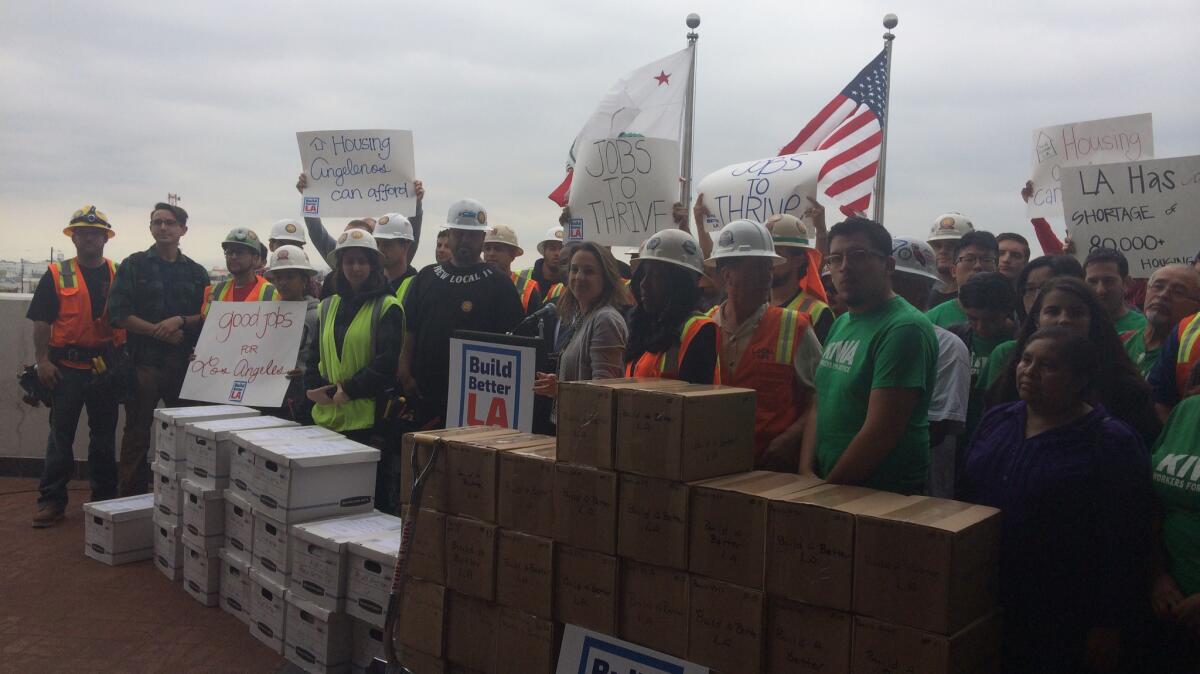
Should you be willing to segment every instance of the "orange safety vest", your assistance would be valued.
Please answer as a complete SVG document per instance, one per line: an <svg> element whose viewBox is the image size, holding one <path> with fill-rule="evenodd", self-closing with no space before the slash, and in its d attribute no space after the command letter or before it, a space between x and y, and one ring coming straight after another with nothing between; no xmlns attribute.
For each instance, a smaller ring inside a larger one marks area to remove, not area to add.
<svg viewBox="0 0 1200 674"><path fill-rule="evenodd" d="M529 277L519 275L515 272L510 272L511 277L515 287L520 297L523 309L528 313L530 302L533 296L533 292L539 288L538 284Z"/></svg>
<svg viewBox="0 0 1200 674"><path fill-rule="evenodd" d="M49 346L53 348L76 347L87 349L101 349L111 346L121 346L125 341L126 331L111 327L108 319L107 306L98 318L93 319L90 293L76 258L61 262L51 263L48 268L52 276L59 305L58 315L51 327ZM80 361L62 361L61 364L76 369L92 369L92 363ZM108 268L110 288L116 271L116 265L110 260L104 259Z"/></svg>
<svg viewBox="0 0 1200 674"><path fill-rule="evenodd" d="M794 364L796 347L812 324L807 316L782 307L768 307L759 322L735 371L731 372L722 364L722 382L728 385L756 390L755 435L756 459L761 457L769 443L796 421L802 409L808 408L810 394L796 390ZM720 348L722 333L718 331L718 352Z"/></svg>
<svg viewBox="0 0 1200 674"><path fill-rule="evenodd" d="M705 325L716 324L711 318L699 313L695 313L681 324L679 343L671 346L667 351L659 353L644 352L638 360L627 364L626 376L633 377L676 379L689 347L696 336ZM721 383L720 360L718 355L715 366L712 383L717 384Z"/></svg>
<svg viewBox="0 0 1200 674"><path fill-rule="evenodd" d="M202 310L202 315L207 316L210 304L214 301L232 301L235 280L231 278L214 285L205 287ZM255 284L244 301L268 301L278 299L279 295L275 287L260 276L256 276Z"/></svg>
<svg viewBox="0 0 1200 674"><path fill-rule="evenodd" d="M556 300L562 295L565 289L563 283L559 282L552 285L546 296L546 300Z"/></svg>
<svg viewBox="0 0 1200 674"><path fill-rule="evenodd" d="M1175 369L1177 388L1181 397L1185 396L1189 379L1195 368L1200 367L1200 312L1182 320L1177 327L1179 339L1179 348L1176 360Z"/></svg>

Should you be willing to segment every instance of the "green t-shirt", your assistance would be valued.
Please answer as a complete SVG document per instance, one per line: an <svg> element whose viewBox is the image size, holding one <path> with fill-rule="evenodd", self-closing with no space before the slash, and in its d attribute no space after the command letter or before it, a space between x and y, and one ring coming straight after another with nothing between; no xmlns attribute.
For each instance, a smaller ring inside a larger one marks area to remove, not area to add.
<svg viewBox="0 0 1200 674"><path fill-rule="evenodd" d="M953 325L968 322L968 318L957 299L944 302L929 310L925 314L933 324L946 329Z"/></svg>
<svg viewBox="0 0 1200 674"><path fill-rule="evenodd" d="M1144 329L1148 322L1144 315L1133 309L1129 309L1126 314L1115 322L1115 327L1118 334L1134 330L1140 330Z"/></svg>
<svg viewBox="0 0 1200 674"><path fill-rule="evenodd" d="M1147 350L1144 338L1144 328L1128 332L1129 337L1123 341L1125 349L1133 362L1141 373L1143 377L1147 377L1157 362L1161 347L1161 343L1158 348Z"/></svg>
<svg viewBox="0 0 1200 674"><path fill-rule="evenodd" d="M1001 375L1008 364L1016 346L1015 340L1007 340L995 346L990 355L986 367L984 377L983 388L990 388Z"/></svg>
<svg viewBox="0 0 1200 674"><path fill-rule="evenodd" d="M975 429L985 410L984 401L984 395L991 383L987 378L992 357L996 349L1001 345L1013 341L1003 336L988 339L973 333L971 337L971 365L972 387L969 399L968 410L965 428L965 432L961 437L961 443L964 447L973 435Z"/></svg>
<svg viewBox="0 0 1200 674"><path fill-rule="evenodd" d="M1152 460L1154 485L1159 499L1164 509L1163 535L1168 561L1168 570L1185 597L1200 593L1200 518L1200 395L1184 399L1175 407L1154 448Z"/></svg>
<svg viewBox="0 0 1200 674"><path fill-rule="evenodd" d="M930 321L901 297L893 297L880 309L867 314L846 313L836 319L830 331L815 378L818 401L817 438L817 471L823 477L828 475L866 420L870 392L877 388L912 388L921 390L918 402L896 445L863 486L902 493L919 493L925 489L929 459L928 409L935 382L939 345Z"/></svg>

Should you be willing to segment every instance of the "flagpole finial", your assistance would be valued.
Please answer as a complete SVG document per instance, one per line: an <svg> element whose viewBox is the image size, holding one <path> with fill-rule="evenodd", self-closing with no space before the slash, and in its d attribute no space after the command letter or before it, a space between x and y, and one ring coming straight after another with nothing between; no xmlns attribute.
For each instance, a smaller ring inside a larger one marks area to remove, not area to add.
<svg viewBox="0 0 1200 674"><path fill-rule="evenodd" d="M895 37L891 32L898 24L898 16L893 13L888 13L883 18L882 24L888 32L884 34L885 39L891 39Z"/></svg>
<svg viewBox="0 0 1200 674"><path fill-rule="evenodd" d="M700 24L700 18L698 14L694 13L690 13L686 19L686 24L688 28L693 30L697 28Z"/></svg>

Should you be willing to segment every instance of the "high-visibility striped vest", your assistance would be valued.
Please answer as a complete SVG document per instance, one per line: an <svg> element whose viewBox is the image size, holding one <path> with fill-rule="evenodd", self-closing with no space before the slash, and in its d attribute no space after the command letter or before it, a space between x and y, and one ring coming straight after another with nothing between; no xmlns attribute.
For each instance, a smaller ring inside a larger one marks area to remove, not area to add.
<svg viewBox="0 0 1200 674"><path fill-rule="evenodd" d="M49 347L60 348L70 346L95 349L124 344L126 331L111 327L108 319L107 306L98 318L93 318L90 293L75 257L63 262L51 263L48 267L53 279L59 306L57 318L51 326ZM64 361L60 363L76 369L91 369L91 363ZM103 259L108 268L110 288L117 266L111 260Z"/></svg>
<svg viewBox="0 0 1200 674"><path fill-rule="evenodd" d="M352 320L343 339L341 352L337 349L334 326L341 297L335 294L323 299L318 307L319 330L319 372L327 382L336 383L345 381L368 365L377 352L378 325L383 312L393 305L401 306L396 297L385 294L363 305ZM343 405L315 404L312 411L313 421L322 426L338 432L372 428L375 421L375 396L350 401Z"/></svg>
<svg viewBox="0 0 1200 674"><path fill-rule="evenodd" d="M554 284L547 290L543 299L548 302L556 299L562 295L565 289L563 284L560 282ZM527 268L516 273L516 278L523 280L532 280L532 276L534 272L534 268Z"/></svg>
<svg viewBox="0 0 1200 674"><path fill-rule="evenodd" d="M699 332L706 325L716 325L712 319L700 313L695 313L681 324L679 343L673 344L666 352L654 353L646 352L641 355L638 360L627 364L626 376L635 377L678 379L678 375L688 349ZM717 384L721 383L719 354L716 360L712 383Z"/></svg>
<svg viewBox="0 0 1200 674"><path fill-rule="evenodd" d="M205 288L201 315L207 316L210 304L215 301L232 301L235 284L235 280L231 278L214 285ZM279 293L273 285L260 276L256 276L255 284L249 293L243 301L267 301L279 299Z"/></svg>
<svg viewBox="0 0 1200 674"><path fill-rule="evenodd" d="M1175 368L1177 388L1181 397L1186 395L1190 378L1195 368L1200 367L1200 312L1182 320L1177 327L1179 339L1179 347Z"/></svg>
<svg viewBox="0 0 1200 674"><path fill-rule="evenodd" d="M552 285L546 296L546 300L556 300L561 297L565 290L565 287L563 283L559 282Z"/></svg>
<svg viewBox="0 0 1200 674"><path fill-rule="evenodd" d="M403 279L396 292L395 297L401 304L405 303L411 283L416 276L415 274Z"/></svg>
<svg viewBox="0 0 1200 674"><path fill-rule="evenodd" d="M809 317L811 323L815 325L819 322L824 313L829 310L829 306L825 303L805 292L799 292L782 307L787 309L791 309Z"/></svg>
<svg viewBox="0 0 1200 674"><path fill-rule="evenodd" d="M528 276L522 276L515 272L510 272L511 278L521 300L522 306L525 312L529 313L530 305L534 291L539 289L538 283Z"/></svg>

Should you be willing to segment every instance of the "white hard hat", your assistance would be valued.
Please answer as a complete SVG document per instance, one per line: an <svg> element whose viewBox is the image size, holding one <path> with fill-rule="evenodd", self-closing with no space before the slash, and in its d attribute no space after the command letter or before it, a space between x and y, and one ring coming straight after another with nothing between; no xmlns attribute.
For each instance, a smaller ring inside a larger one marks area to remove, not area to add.
<svg viewBox="0 0 1200 674"><path fill-rule="evenodd" d="M935 221L926 240L928 242L943 240L950 240L955 241L962 238L965 234L974 231L974 227L969 219L961 213L955 212L949 212L939 216Z"/></svg>
<svg viewBox="0 0 1200 674"><path fill-rule="evenodd" d="M382 256L378 249L374 236L370 232L360 229L348 229L338 237L335 249L329 253L326 259L331 268L336 268L338 259L342 251L352 248L362 248L370 251L378 256Z"/></svg>
<svg viewBox="0 0 1200 674"><path fill-rule="evenodd" d="M274 272L285 270L295 270L303 272L311 276L319 273L311 266L305 251L300 247L292 245L282 245L270 254L269 264L263 275L269 280L272 279Z"/></svg>
<svg viewBox="0 0 1200 674"><path fill-rule="evenodd" d="M556 225L547 229L543 237L537 245L537 250L539 254L544 254L544 250L545 244L555 242L564 243L565 237L565 228L561 225Z"/></svg>
<svg viewBox="0 0 1200 674"><path fill-rule="evenodd" d="M446 228L473 231L487 231L487 215L485 207L478 201L473 199L463 199L452 204L448 212L446 224Z"/></svg>
<svg viewBox="0 0 1200 674"><path fill-rule="evenodd" d="M516 257L521 257L524 253L523 249L519 246L517 235L513 229L504 225L495 225L488 231L483 244L494 243L503 244L509 246L515 250Z"/></svg>
<svg viewBox="0 0 1200 674"><path fill-rule="evenodd" d="M776 247L789 247L811 249L815 248L816 233L814 228L798 218L789 214L775 214L768 218L765 225L770 233Z"/></svg>
<svg viewBox="0 0 1200 674"><path fill-rule="evenodd" d="M388 213L379 218L372 234L376 240L395 239L414 241L415 239L410 221L400 213Z"/></svg>
<svg viewBox="0 0 1200 674"><path fill-rule="evenodd" d="M774 252L774 243L770 233L763 224L750 220L736 220L727 224L718 231L712 256L705 261L708 266L716 266L717 259L745 257L762 257L769 258L775 266L783 265L786 261Z"/></svg>
<svg viewBox="0 0 1200 674"><path fill-rule="evenodd" d="M929 244L914 237L893 237L892 256L895 260L896 266L896 271L922 276L933 280L942 283L937 271L936 256L933 250Z"/></svg>
<svg viewBox="0 0 1200 674"><path fill-rule="evenodd" d="M703 264L699 246L695 238L689 233L679 229L667 229L656 233L644 241L637 253L638 257L632 260L630 264L635 271L643 261L652 260L677 265L702 274L704 273Z"/></svg>
<svg viewBox="0 0 1200 674"><path fill-rule="evenodd" d="M306 235L304 226L297 221L292 219L284 219L276 222L272 227L270 233L269 240L294 242L301 246L306 244Z"/></svg>

